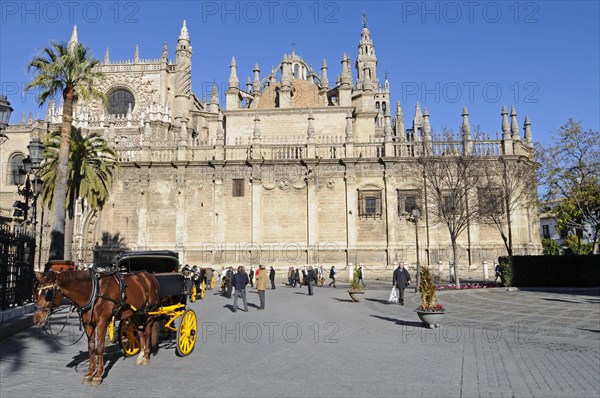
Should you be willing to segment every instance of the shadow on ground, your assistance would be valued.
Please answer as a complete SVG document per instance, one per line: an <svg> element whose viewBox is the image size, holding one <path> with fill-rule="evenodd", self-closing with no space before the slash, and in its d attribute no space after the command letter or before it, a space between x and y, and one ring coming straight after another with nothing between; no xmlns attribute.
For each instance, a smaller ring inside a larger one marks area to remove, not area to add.
<svg viewBox="0 0 600 398"><path fill-rule="evenodd" d="M391 322L393 322L398 325L406 326L419 327L423 327L423 323L421 322L411 321L407 321L395 318L388 317L375 315L369 315L372 317L380 319Z"/></svg>

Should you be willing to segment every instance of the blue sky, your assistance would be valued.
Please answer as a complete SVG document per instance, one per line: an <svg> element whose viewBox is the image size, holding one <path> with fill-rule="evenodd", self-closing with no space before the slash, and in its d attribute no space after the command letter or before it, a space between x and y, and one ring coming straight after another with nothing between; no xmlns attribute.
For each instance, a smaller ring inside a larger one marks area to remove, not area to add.
<svg viewBox="0 0 600 398"><path fill-rule="evenodd" d="M362 26L361 13L366 13L378 60L378 76L382 82L387 71L391 88L391 102L401 101L408 127L417 101L429 110L434 131L459 128L463 106L468 106L472 126L478 125L494 137L501 124L500 110L503 104L516 106L520 127L526 114L531 118L534 140L549 143L553 132L571 117L582 121L585 128L600 131L600 2L596 1L309 1L257 1L243 2L203 1L6 1L1 2L0 51L0 91L8 96L14 110L10 123L18 123L22 112L42 118L45 111L35 104L33 93L23 93L22 88L32 77L26 73L26 65L36 51L51 40L68 40L74 23L78 26L79 38L97 58L103 59L105 48L109 47L111 60L133 59L135 44L139 44L141 58L160 58L162 45L166 40L172 60L183 19L187 20L193 51L193 90L200 97L209 93L213 80L219 84L223 103L232 55L237 59L239 81L244 84L255 63L259 64L262 78L293 49L317 70L326 57L330 82L340 73L342 53L348 53L354 66Z"/></svg>

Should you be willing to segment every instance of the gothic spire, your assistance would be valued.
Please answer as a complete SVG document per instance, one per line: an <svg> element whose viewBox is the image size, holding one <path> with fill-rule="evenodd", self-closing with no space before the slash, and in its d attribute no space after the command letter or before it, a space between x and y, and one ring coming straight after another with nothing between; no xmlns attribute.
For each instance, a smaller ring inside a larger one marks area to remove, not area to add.
<svg viewBox="0 0 600 398"><path fill-rule="evenodd" d="M403 113L400 101L397 101L396 108L396 136L400 138L403 141L405 137L405 129Z"/></svg>
<svg viewBox="0 0 600 398"><path fill-rule="evenodd" d="M229 88L237 88L239 85L239 81L237 75L237 71L236 62L234 57L232 57L230 67Z"/></svg>
<svg viewBox="0 0 600 398"><path fill-rule="evenodd" d="M326 61L324 58L322 63L321 70L321 78L320 76L321 82L321 86L324 88L329 88L329 85L327 73L327 66Z"/></svg>
<svg viewBox="0 0 600 398"><path fill-rule="evenodd" d="M212 88L210 98L210 103L213 104L218 104L219 100L217 86L216 82L214 82Z"/></svg>
<svg viewBox="0 0 600 398"><path fill-rule="evenodd" d="M526 115L524 123L524 137L528 145L530 146L533 144L532 139L531 124L528 115Z"/></svg>
<svg viewBox="0 0 600 398"><path fill-rule="evenodd" d="M363 13L363 27L361 33L361 38L358 47L358 55L355 64L358 76L358 83L360 88L362 81L368 78L375 83L376 87L378 86L378 80L376 74L376 69L378 61L375 52L373 42L370 36L370 32L366 23L366 15Z"/></svg>
<svg viewBox="0 0 600 398"><path fill-rule="evenodd" d="M109 49L107 46L104 57L104 64L108 64L110 62Z"/></svg>
<svg viewBox="0 0 600 398"><path fill-rule="evenodd" d="M352 118L353 118L351 110L348 110L346 116L346 121L345 134L346 142L352 142L353 138L353 131Z"/></svg>
<svg viewBox="0 0 600 398"><path fill-rule="evenodd" d="M74 25L72 33L68 46L69 51L72 51L78 44L78 38L77 27L78 26Z"/></svg>
<svg viewBox="0 0 600 398"><path fill-rule="evenodd" d="M515 141L520 139L519 130L517 119L517 115L516 110L514 104L511 109L511 115L510 113L511 119L511 133L512 137Z"/></svg>
<svg viewBox="0 0 600 398"><path fill-rule="evenodd" d="M260 71L258 63L256 63L253 70L254 74L253 88L253 92L255 92L255 93L260 91L260 77L259 75Z"/></svg>
<svg viewBox="0 0 600 398"><path fill-rule="evenodd" d="M183 23L183 25L180 32L179 40L185 40L189 41L189 35L188 30L186 24L186 20L184 20Z"/></svg>
<svg viewBox="0 0 600 398"><path fill-rule="evenodd" d="M421 111L420 104L417 102L416 104L415 113L413 121L413 129L415 129L415 133L416 133L416 129L423 126L423 116Z"/></svg>
<svg viewBox="0 0 600 398"><path fill-rule="evenodd" d="M139 63L139 46L140 45L136 44L134 55L134 61L136 64Z"/></svg>
<svg viewBox="0 0 600 398"><path fill-rule="evenodd" d="M429 120L429 113L427 109L427 108L424 109L423 118L423 133L425 138L429 139L431 135L431 128Z"/></svg>
<svg viewBox="0 0 600 398"><path fill-rule="evenodd" d="M502 117L502 123L503 139L506 140L506 139L511 138L510 133L510 128L507 109L505 105L504 106L503 104L501 113Z"/></svg>
<svg viewBox="0 0 600 398"><path fill-rule="evenodd" d="M168 59L168 52L167 43L165 42L163 43L162 52L162 58L164 59Z"/></svg>
<svg viewBox="0 0 600 398"><path fill-rule="evenodd" d="M468 110L466 106L464 106L462 114L463 118L462 128L463 138L465 140L467 140L471 138L470 134L471 130L470 124L468 116L469 116Z"/></svg>

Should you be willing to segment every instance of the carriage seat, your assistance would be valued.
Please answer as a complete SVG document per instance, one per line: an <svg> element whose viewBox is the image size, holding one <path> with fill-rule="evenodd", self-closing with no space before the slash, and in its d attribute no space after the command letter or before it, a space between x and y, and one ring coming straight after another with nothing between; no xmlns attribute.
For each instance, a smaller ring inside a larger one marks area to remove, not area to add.
<svg viewBox="0 0 600 398"><path fill-rule="evenodd" d="M185 284L183 275L179 273L168 272L164 273L156 273L154 274L157 279L159 283L159 293L160 297L180 295L185 293Z"/></svg>

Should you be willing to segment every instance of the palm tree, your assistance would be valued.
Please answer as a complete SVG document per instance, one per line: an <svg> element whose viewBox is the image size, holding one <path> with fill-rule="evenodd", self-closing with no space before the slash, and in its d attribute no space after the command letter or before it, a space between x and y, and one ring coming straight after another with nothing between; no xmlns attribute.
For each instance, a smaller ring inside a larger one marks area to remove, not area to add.
<svg viewBox="0 0 600 398"><path fill-rule="evenodd" d="M72 128L71 132L68 171L67 176L66 209L68 216L68 221L65 236L65 258L70 259L73 234L73 225L76 206L79 200L82 206L87 205L93 210L100 210L108 197L110 187L113 180L112 170L117 166L117 154L106 142L99 133L93 132L84 137L80 129ZM61 138L62 132L56 131L46 137L44 156L46 160L41 170L41 175L44 182L41 195L43 205L52 208L54 204Z"/></svg>
<svg viewBox="0 0 600 398"><path fill-rule="evenodd" d="M77 31L75 26L70 43L52 42L28 63L28 72L33 71L34 79L26 85L26 90L39 89L37 101L41 108L49 100L53 100L57 97L62 96L63 102L63 109L59 151L56 166L56 184L53 197L54 211L49 260L64 258L65 217L66 207L69 154L69 145L74 103L79 100L87 100L95 98L104 99L105 95L94 87L94 80L100 79L102 75L96 68L101 63L92 57L88 50L77 42Z"/></svg>

